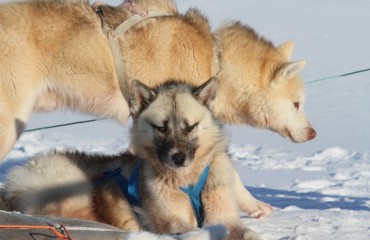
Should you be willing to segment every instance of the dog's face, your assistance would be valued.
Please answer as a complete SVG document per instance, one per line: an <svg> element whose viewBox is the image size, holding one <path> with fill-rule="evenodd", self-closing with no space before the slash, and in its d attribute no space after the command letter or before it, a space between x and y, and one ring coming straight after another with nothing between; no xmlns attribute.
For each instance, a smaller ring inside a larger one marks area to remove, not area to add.
<svg viewBox="0 0 370 240"><path fill-rule="evenodd" d="M316 136L316 132L312 127L305 114L304 109L305 94L304 93L303 83L298 75L294 75L294 71L298 71L304 66L305 62L297 62L292 64L284 67L286 68L290 67L294 69L283 69L280 71L289 71L284 73L284 72L276 79L274 79L270 85L269 90L271 97L267 100L267 105L270 110L270 128L292 141L299 143L311 140ZM293 74L290 77L289 74Z"/></svg>
<svg viewBox="0 0 370 240"><path fill-rule="evenodd" d="M235 116L238 116L239 123L247 123L252 126L260 128L266 128L274 131L291 141L301 143L313 139L316 134L305 114L303 109L305 97L304 93L303 82L299 75L307 61L290 61L293 49L293 42L287 42L277 48L269 46L262 50L261 57L256 59L256 56L251 56L252 59L245 57L241 64L232 67L232 69L236 69L235 73L229 71L226 73L232 75L233 83L233 90L229 97L232 104L236 109ZM234 58L231 53L224 58ZM248 83L248 88L245 87L246 78Z"/></svg>
<svg viewBox="0 0 370 240"><path fill-rule="evenodd" d="M249 110L252 112L252 120L257 127L265 127L277 132L289 140L300 143L313 139L316 135L315 131L312 127L305 114L303 109L305 97L303 83L298 74L305 65L305 61L297 61L299 62L288 63L280 68L269 82L268 86L262 90L256 92L248 101Z"/></svg>
<svg viewBox="0 0 370 240"><path fill-rule="evenodd" d="M304 95L303 83L299 75L305 65L306 61L291 61L294 45L292 41L286 42L277 47L257 34L252 28L239 23L233 23L220 28L216 33L220 48L221 69L218 78L220 79L219 90L223 94L219 94L216 100L217 108L213 108L217 115L221 115L221 118L229 123L248 124L254 127L270 129L295 142L304 142L313 139L316 133L303 111Z"/></svg>
<svg viewBox="0 0 370 240"><path fill-rule="evenodd" d="M216 81L211 79L198 88L192 88L186 85L177 83L168 83L155 89L151 89L136 80L132 85L131 98L131 107L134 123L131 132L131 143L135 153L144 158L152 161L153 164L157 164L174 169L185 167L191 164L196 156L213 144L215 137L220 131L220 125L213 117L207 106L214 99L216 90Z"/></svg>

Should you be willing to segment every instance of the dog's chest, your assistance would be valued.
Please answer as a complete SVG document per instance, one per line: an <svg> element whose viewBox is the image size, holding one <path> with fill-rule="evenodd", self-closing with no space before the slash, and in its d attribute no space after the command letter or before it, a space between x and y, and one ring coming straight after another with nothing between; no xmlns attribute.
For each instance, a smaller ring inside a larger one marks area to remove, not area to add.
<svg viewBox="0 0 370 240"><path fill-rule="evenodd" d="M161 175L151 169L143 170L148 174L144 174L142 194L144 212L150 212L153 207L174 216L178 219L180 219L190 225L196 227L202 227L204 219L204 212L202 200L202 194L207 181L210 168L208 164L200 174L191 174L186 177L171 174L167 176L164 174ZM159 214L158 210L157 212L153 212L153 214Z"/></svg>
<svg viewBox="0 0 370 240"><path fill-rule="evenodd" d="M151 213L150 215L154 215L164 213L174 215L178 218L192 226L197 227L197 221L189 196L180 189L180 187L172 187L166 186L162 184L152 184L143 188L142 194L142 198L143 208L144 212Z"/></svg>

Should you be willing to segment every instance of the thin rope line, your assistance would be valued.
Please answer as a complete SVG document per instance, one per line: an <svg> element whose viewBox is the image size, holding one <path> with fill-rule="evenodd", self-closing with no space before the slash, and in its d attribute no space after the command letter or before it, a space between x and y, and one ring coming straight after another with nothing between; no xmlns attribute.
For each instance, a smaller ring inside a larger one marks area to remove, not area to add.
<svg viewBox="0 0 370 240"><path fill-rule="evenodd" d="M309 84L317 82L324 81L337 78L343 77L351 75L360 73L368 71L370 71L370 68L366 69L365 69L351 72L338 75L332 76L321 78L314 80L305 82L305 84Z"/></svg>
<svg viewBox="0 0 370 240"><path fill-rule="evenodd" d="M66 123L64 124L54 125L43 127L35 128L26 130L23 132L30 132L35 131L48 129L62 127L73 125L87 123L103 120L106 120L106 118L101 118L103 119L96 119L81 121Z"/></svg>

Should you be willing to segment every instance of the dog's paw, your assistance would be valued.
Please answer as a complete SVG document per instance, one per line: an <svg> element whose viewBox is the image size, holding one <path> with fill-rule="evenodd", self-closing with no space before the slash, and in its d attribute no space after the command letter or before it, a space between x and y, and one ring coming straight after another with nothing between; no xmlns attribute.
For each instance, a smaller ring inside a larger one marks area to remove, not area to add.
<svg viewBox="0 0 370 240"><path fill-rule="evenodd" d="M252 218L261 219L272 214L273 212L273 208L270 204L260 201L256 200L254 203L243 208L241 209L244 211Z"/></svg>

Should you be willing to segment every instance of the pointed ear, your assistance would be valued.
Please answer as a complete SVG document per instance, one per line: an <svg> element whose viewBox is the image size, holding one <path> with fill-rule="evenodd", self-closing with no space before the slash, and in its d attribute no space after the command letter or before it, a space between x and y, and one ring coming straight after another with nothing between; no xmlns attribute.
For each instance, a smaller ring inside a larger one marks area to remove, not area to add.
<svg viewBox="0 0 370 240"><path fill-rule="evenodd" d="M302 70L306 64L306 61L304 60L299 60L301 61L291 62L284 65L283 66L280 71L281 75L283 78L284 79L289 79L298 75Z"/></svg>
<svg viewBox="0 0 370 240"><path fill-rule="evenodd" d="M294 42L292 41L288 41L284 43L283 43L277 48L281 55L284 57L286 61L290 61L291 60L292 52L293 54Z"/></svg>
<svg viewBox="0 0 370 240"><path fill-rule="evenodd" d="M216 77L212 77L199 87L193 90L193 95L201 102L208 107L209 107L211 102L215 99L216 95L217 87L217 81Z"/></svg>
<svg viewBox="0 0 370 240"><path fill-rule="evenodd" d="M131 87L130 98L130 106L131 116L134 118L144 109L154 100L156 96L156 92L154 90L137 80L133 80Z"/></svg>

